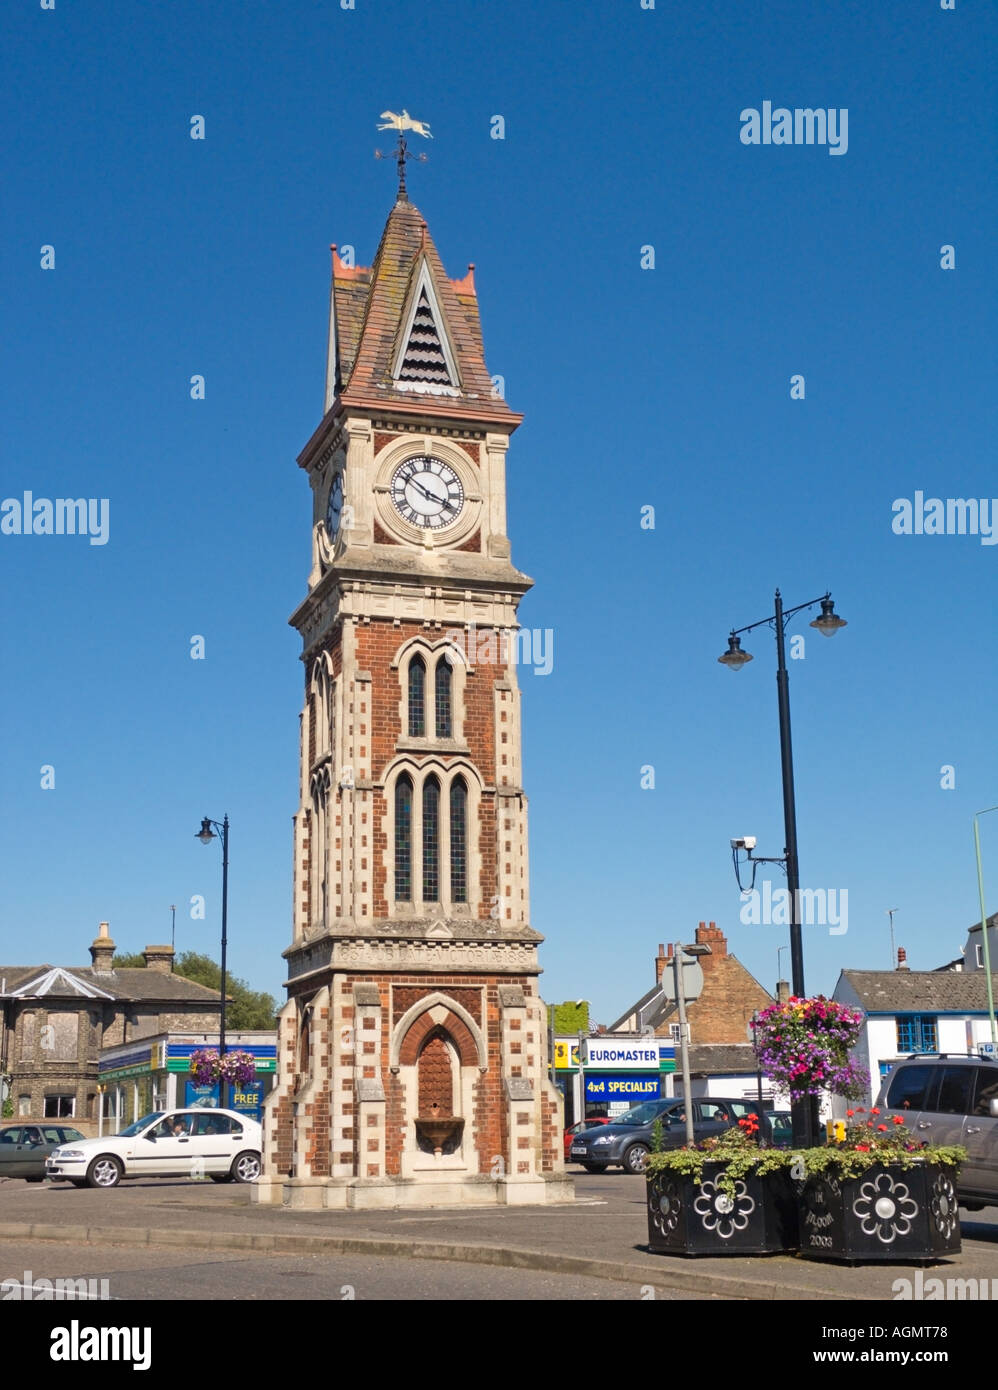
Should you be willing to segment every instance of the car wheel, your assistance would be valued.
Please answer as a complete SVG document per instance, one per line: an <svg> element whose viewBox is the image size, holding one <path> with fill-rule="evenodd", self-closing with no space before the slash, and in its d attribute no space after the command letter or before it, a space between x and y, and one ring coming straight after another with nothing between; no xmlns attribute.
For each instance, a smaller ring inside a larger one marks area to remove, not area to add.
<svg viewBox="0 0 998 1390"><path fill-rule="evenodd" d="M587 1173L591 1173L593 1174L605 1172L605 1165L590 1163L582 1163L582 1166Z"/></svg>
<svg viewBox="0 0 998 1390"><path fill-rule="evenodd" d="M254 1182L259 1176L261 1169L260 1154L253 1152L247 1151L238 1155L232 1164L229 1176L236 1181L242 1183Z"/></svg>
<svg viewBox="0 0 998 1390"><path fill-rule="evenodd" d="M623 1159L623 1167L628 1174L638 1175L645 1171L649 1154L649 1147L640 1143L634 1143L626 1152Z"/></svg>
<svg viewBox="0 0 998 1390"><path fill-rule="evenodd" d="M111 1188L117 1186L121 1179L123 1170L120 1161L112 1155L106 1155L97 1156L89 1166L86 1180L90 1187Z"/></svg>

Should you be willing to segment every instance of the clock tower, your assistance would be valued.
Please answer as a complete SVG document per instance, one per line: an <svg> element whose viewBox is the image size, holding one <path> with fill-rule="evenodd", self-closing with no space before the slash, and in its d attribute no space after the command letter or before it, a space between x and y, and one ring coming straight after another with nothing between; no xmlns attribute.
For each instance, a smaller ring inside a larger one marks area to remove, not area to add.
<svg viewBox="0 0 998 1390"><path fill-rule="evenodd" d="M278 1084L265 1105L264 1171L255 1200L304 1207L541 1203L573 1196L562 1165L558 1099L547 1075L547 1019L539 992L538 935L530 924L526 802L521 771L520 698L515 660L518 604L532 582L511 563L504 473L510 438L522 419L508 407L485 365L473 265L458 279L448 277L421 213L408 200L403 179L372 264L359 268L333 250L324 418L298 458L313 493L308 594L290 619L303 641L304 695L300 729L299 808L294 818L293 937L286 952L289 998L279 1018Z"/></svg>

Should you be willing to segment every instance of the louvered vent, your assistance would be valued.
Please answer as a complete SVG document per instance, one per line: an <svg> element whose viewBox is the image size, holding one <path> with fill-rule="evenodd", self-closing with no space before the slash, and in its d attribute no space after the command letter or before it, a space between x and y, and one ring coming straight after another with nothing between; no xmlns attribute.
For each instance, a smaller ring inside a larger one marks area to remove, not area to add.
<svg viewBox="0 0 998 1390"><path fill-rule="evenodd" d="M446 386L454 385L449 371L430 303L425 288L420 294L412 327L399 372L399 381L431 383Z"/></svg>

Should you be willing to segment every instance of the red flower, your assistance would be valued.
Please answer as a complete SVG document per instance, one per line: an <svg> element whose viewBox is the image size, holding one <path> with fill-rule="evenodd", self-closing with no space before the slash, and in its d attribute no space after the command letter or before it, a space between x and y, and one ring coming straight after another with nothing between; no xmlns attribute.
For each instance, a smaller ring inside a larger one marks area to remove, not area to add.
<svg viewBox="0 0 998 1390"><path fill-rule="evenodd" d="M870 1115L878 1115L881 1113L879 1108L873 1106L870 1111Z"/></svg>
<svg viewBox="0 0 998 1390"><path fill-rule="evenodd" d="M870 1146L857 1144L855 1147L857 1151L868 1152Z"/></svg>
<svg viewBox="0 0 998 1390"><path fill-rule="evenodd" d="M905 1123L904 1119L899 1116L892 1117L894 1125L904 1125Z"/></svg>
<svg viewBox="0 0 998 1390"><path fill-rule="evenodd" d="M855 1109L847 1109L846 1114L847 1117L850 1118L854 1117L855 1113Z"/></svg>
<svg viewBox="0 0 998 1390"><path fill-rule="evenodd" d="M877 1125L877 1130L881 1132L887 1132L888 1126L884 1124Z"/></svg>

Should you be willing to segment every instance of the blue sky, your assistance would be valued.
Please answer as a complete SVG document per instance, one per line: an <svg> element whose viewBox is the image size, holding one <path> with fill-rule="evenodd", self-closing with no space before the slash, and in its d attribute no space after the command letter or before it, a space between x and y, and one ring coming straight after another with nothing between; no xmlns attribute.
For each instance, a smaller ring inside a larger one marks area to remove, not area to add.
<svg viewBox="0 0 998 1390"><path fill-rule="evenodd" d="M378 112L404 107L433 126L430 161L409 182L452 276L474 261L489 364L526 420L509 455L509 515L514 561L537 580L521 619L554 632L554 672L522 675L534 925L542 932L545 997L592 999L595 1017L609 1022L650 985L655 946L714 918L741 959L771 986L786 928L741 925L728 838L753 833L769 855L783 847L773 636L765 627L745 641L757 660L735 677L716 664L729 630L767 616L777 584L792 605L831 590L849 628L828 643L797 619L807 647L790 668L802 883L848 891L848 933L804 929L808 990L831 990L840 968L889 965L888 907L912 966L930 968L955 955L978 908L970 817L996 801L994 592L998 550L973 536L894 536L894 498L995 496L995 11L971 0L809 6L778 0L724 7L619 0L499 5L466 0L203 4L77 6L60 0L51 12L26 2L8 12L3 76L7 169L2 203L4 334L1 496L108 497L111 540L1 535L4 760L0 821L6 962L82 962L102 917L123 949L169 938L170 903L178 903L177 949L217 950L221 861L192 838L203 814L232 817L230 968L279 996L290 929L291 824L297 783L298 639L285 621L306 591L311 501L295 457L321 416L330 241L369 264L394 195L393 166L373 160ZM739 112L762 104L849 109L849 148L743 145ZM990 909L998 907L998 814L982 822ZM207 920L190 921L185 904L205 894ZM956 270L940 269L941 245L956 247ZM193 114L205 116L206 140L188 138ZM192 374L205 375L206 399L190 400ZM805 375L805 400L790 400L792 374ZM55 246L55 270L40 270L41 246ZM205 637L206 660L189 659L193 635ZM643 505L656 507L655 530L640 529ZM489 138L493 115L504 115L506 139Z"/></svg>

